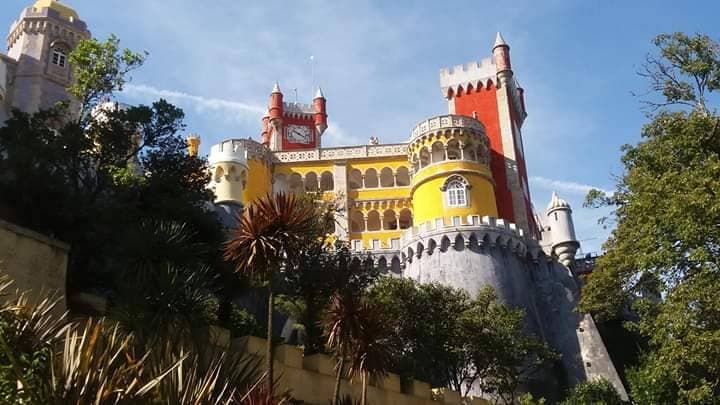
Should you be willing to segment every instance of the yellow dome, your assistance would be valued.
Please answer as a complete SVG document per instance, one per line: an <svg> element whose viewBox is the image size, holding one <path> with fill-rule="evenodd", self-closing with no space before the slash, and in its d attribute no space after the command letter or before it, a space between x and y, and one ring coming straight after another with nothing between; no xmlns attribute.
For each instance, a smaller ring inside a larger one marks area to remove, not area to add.
<svg viewBox="0 0 720 405"><path fill-rule="evenodd" d="M33 8L39 9L46 8L50 8L55 10L59 12L63 17L67 18L80 19L76 11L70 7L55 0L38 0L34 3Z"/></svg>

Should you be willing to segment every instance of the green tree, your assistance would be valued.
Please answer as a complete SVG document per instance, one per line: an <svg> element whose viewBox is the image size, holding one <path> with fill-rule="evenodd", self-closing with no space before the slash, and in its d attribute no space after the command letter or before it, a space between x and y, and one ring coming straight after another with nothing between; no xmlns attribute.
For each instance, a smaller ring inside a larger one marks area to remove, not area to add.
<svg viewBox="0 0 720 405"><path fill-rule="evenodd" d="M681 33L659 35L653 43L659 48L659 56L649 56L645 74L650 78L651 90L661 93L663 102L649 102L655 109L642 133L642 139L637 145L624 145L622 161L625 169L613 195L607 196L597 191L589 193L586 204L592 206L611 205L616 226L604 247L606 253L600 258L583 291L582 308L595 314L600 320L617 318L628 305L639 314L640 322L629 324L649 340L649 349L636 369L628 373L633 397L646 399L654 403L706 403L720 394L720 305L716 297L720 283L720 200L717 193L720 188L720 119L708 105L709 94L718 89L720 59L718 43L703 35L688 36Z"/></svg>
<svg viewBox="0 0 720 405"><path fill-rule="evenodd" d="M237 272L255 277L266 284L268 296L266 368L266 390L272 392L274 381L273 364L274 360L273 345L273 316L275 308L275 278L286 268L292 268L292 264L307 245L323 234L317 229L318 223L315 207L302 201L295 196L278 193L260 198L250 203L240 217L237 227L232 230L231 240L226 244L225 259L234 265Z"/></svg>
<svg viewBox="0 0 720 405"><path fill-rule="evenodd" d="M611 383L604 379L584 382L577 385L570 390L566 398L560 405L583 405L587 404L602 405L621 405L623 402L619 395ZM655 402L639 402L642 403L657 403Z"/></svg>
<svg viewBox="0 0 720 405"><path fill-rule="evenodd" d="M481 290L473 301L464 291L436 284L418 284L411 280L386 278L379 281L370 292L372 299L382 304L388 319L392 320L394 331L393 342L396 348L397 371L405 378L412 377L430 382L435 387L451 387L466 397L474 386L486 395L513 402L519 385L537 369L556 356L539 339L526 333L524 329L524 312L519 309L512 309L498 302L494 291L489 287Z"/></svg>

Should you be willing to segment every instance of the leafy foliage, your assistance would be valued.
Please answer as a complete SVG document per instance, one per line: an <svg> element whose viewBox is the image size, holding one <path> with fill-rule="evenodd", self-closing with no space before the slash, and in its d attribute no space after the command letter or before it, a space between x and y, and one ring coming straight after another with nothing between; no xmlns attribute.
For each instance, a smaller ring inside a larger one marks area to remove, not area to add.
<svg viewBox="0 0 720 405"><path fill-rule="evenodd" d="M584 382L577 385L570 390L566 398L561 404L564 405L582 405L586 404L609 405L619 405L623 403L619 395L611 383L604 379Z"/></svg>
<svg viewBox="0 0 720 405"><path fill-rule="evenodd" d="M720 186L720 117L710 112L706 104L709 93L717 90L720 65L717 43L702 35L689 37L681 33L659 35L655 41L662 57L653 59L651 85L666 97L663 106L680 104L690 106L690 110L658 110L643 130L641 143L623 146L624 175L620 178L614 195L602 200L590 194L588 203L613 206L617 226L604 246L606 253L600 258L584 289L581 306L601 319L621 318L624 309L631 308L639 317L639 322L627 324L649 340L649 348L638 367L628 373L633 398L648 403L705 403L720 395L720 307L716 298L720 281L720 205L717 193Z"/></svg>
<svg viewBox="0 0 720 405"><path fill-rule="evenodd" d="M157 342L151 350L131 333L126 333L121 325L113 321L101 319L67 323L64 317L56 315L55 305L58 301L44 300L38 303L29 302L25 296L7 293L9 283L2 277L0 309L0 393L3 403L14 404L32 403L53 404L182 404L280 404L285 398L276 399L260 390L257 360L244 354L229 357L222 352L208 351L206 346L201 353L189 350L179 342L169 339Z"/></svg>
<svg viewBox="0 0 720 405"><path fill-rule="evenodd" d="M370 292L372 299L382 304L389 320L393 322L394 331L393 342L397 349L396 362L401 375L428 381L435 387L449 386L466 396L473 385L489 396L493 396L512 402L518 385L537 368L556 356L537 338L524 332L523 311L511 309L497 302L495 293L489 287L480 291L473 301L462 291L435 284L417 284L411 280L386 278L379 281Z"/></svg>

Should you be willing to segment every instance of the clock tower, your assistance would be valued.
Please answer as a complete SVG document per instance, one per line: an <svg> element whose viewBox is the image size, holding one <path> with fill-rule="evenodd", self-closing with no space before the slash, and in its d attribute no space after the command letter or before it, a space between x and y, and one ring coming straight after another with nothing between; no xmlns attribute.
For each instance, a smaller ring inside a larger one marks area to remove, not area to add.
<svg viewBox="0 0 720 405"><path fill-rule="evenodd" d="M311 104L297 103L290 103L283 101L283 95L277 82L270 96L268 111L262 120L262 142L273 151L299 150L306 149L319 149L321 145L321 136L327 128L326 100L322 91L319 87Z"/></svg>

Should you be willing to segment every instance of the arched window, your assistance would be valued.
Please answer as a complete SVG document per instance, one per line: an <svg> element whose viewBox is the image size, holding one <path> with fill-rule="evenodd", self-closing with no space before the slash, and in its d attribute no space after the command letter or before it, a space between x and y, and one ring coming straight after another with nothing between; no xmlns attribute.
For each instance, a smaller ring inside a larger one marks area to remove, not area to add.
<svg viewBox="0 0 720 405"><path fill-rule="evenodd" d="M381 230L381 226L380 215L378 211L372 210L374 211L370 211L367 215L367 231L377 231Z"/></svg>
<svg viewBox="0 0 720 405"><path fill-rule="evenodd" d="M221 166L217 166L215 173L215 182L219 183L220 182L221 182L224 175L224 171L222 167Z"/></svg>
<svg viewBox="0 0 720 405"><path fill-rule="evenodd" d="M407 168L403 166L402 166L397 169L396 176L396 185L400 187L410 186L410 179L409 172Z"/></svg>
<svg viewBox="0 0 720 405"><path fill-rule="evenodd" d="M65 48L61 46L56 46L52 51L52 56L51 63L64 69L67 64L67 52Z"/></svg>
<svg viewBox="0 0 720 405"><path fill-rule="evenodd" d="M436 141L432 146L432 163L435 163L440 162L445 160L445 148L441 141Z"/></svg>
<svg viewBox="0 0 720 405"><path fill-rule="evenodd" d="M332 191L334 188L334 184L333 175L330 171L326 171L321 174L320 183L320 190L323 191Z"/></svg>
<svg viewBox="0 0 720 405"><path fill-rule="evenodd" d="M287 177L285 174L278 174L274 176L273 188L273 192L277 193L282 192L287 192L289 188L288 186L288 182Z"/></svg>
<svg viewBox="0 0 720 405"><path fill-rule="evenodd" d="M363 232L365 228L365 223L364 218L362 212L358 211L352 211L350 221L351 232Z"/></svg>
<svg viewBox="0 0 720 405"><path fill-rule="evenodd" d="M289 188L290 192L295 193L302 193L304 188L302 179L301 175L297 173L293 173L290 177L289 184Z"/></svg>
<svg viewBox="0 0 720 405"><path fill-rule="evenodd" d="M380 181L381 187L393 187L395 184L393 170L388 167L386 167L381 170L380 177Z"/></svg>
<svg viewBox="0 0 720 405"><path fill-rule="evenodd" d="M461 157L459 142L455 139L451 139L447 144L447 156L448 160L459 160Z"/></svg>
<svg viewBox="0 0 720 405"><path fill-rule="evenodd" d="M425 167L431 163L431 157L430 153L426 147L423 147L420 151L420 168L424 168Z"/></svg>
<svg viewBox="0 0 720 405"><path fill-rule="evenodd" d="M377 188L378 186L378 177L377 172L375 169L371 168L365 171L365 173L364 184L366 188Z"/></svg>
<svg viewBox="0 0 720 405"><path fill-rule="evenodd" d="M452 207L463 207L468 205L468 200L467 191L470 187L466 179L458 175L453 175L448 178L441 188L441 190L445 192L446 196L446 205Z"/></svg>
<svg viewBox="0 0 720 405"><path fill-rule="evenodd" d="M394 230L398 229L398 225L396 216L395 211L391 210L386 210L383 214L383 228L386 230Z"/></svg>
<svg viewBox="0 0 720 405"><path fill-rule="evenodd" d="M318 179L316 173L312 172L309 172L305 174L305 190L309 192L314 192L318 191Z"/></svg>
<svg viewBox="0 0 720 405"><path fill-rule="evenodd" d="M411 227L412 227L413 223L412 222L412 215L411 211L407 208L405 208L400 211L399 220L399 228L402 229L407 229Z"/></svg>
<svg viewBox="0 0 720 405"><path fill-rule="evenodd" d="M361 171L357 169L354 169L350 172L348 180L351 189L358 189L362 188L362 175Z"/></svg>

